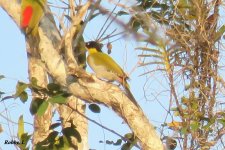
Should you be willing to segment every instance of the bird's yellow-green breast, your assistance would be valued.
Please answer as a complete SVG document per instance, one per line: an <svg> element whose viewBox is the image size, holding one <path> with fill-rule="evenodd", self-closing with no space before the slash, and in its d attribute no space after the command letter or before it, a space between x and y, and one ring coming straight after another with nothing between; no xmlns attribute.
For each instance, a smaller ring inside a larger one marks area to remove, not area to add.
<svg viewBox="0 0 225 150"><path fill-rule="evenodd" d="M120 66L108 55L102 52L101 49L102 46L97 43L97 42L92 41L87 43L86 42L86 46L88 50L89 55L88 53L87 61L90 67L94 70L96 74L100 74L106 72L113 74L111 75L118 76L116 77L118 78L114 80L120 80L119 82L121 82L121 80L126 80L128 78L126 74ZM109 76L108 78L110 78ZM113 78L112 76L111 78Z"/></svg>

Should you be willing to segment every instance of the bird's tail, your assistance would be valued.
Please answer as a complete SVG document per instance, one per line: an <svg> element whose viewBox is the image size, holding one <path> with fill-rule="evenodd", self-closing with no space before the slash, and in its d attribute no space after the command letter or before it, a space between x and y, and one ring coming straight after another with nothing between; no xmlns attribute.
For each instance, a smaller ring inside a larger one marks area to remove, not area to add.
<svg viewBox="0 0 225 150"><path fill-rule="evenodd" d="M125 79L123 82L123 86L127 95L131 100L137 107L140 107L137 102L130 90L130 87L127 81Z"/></svg>

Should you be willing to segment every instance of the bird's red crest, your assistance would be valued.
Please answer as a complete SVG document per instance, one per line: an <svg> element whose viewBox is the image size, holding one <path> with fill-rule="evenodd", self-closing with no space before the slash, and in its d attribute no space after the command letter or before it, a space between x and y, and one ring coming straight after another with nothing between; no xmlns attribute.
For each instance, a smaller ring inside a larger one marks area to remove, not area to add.
<svg viewBox="0 0 225 150"><path fill-rule="evenodd" d="M29 24L32 16L33 10L32 6L27 6L24 10L22 14L21 27L22 28L26 28Z"/></svg>

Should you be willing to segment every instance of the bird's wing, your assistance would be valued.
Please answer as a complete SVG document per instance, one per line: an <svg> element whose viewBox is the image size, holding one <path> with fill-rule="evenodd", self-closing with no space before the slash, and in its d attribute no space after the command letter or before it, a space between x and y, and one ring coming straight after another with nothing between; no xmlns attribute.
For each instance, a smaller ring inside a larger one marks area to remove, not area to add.
<svg viewBox="0 0 225 150"><path fill-rule="evenodd" d="M127 78L127 76L123 70L111 57L106 54L102 53L95 53L91 54L87 57L91 58L92 57L95 64L96 65L102 66L104 65L106 71L115 73L120 77L125 78L123 77Z"/></svg>

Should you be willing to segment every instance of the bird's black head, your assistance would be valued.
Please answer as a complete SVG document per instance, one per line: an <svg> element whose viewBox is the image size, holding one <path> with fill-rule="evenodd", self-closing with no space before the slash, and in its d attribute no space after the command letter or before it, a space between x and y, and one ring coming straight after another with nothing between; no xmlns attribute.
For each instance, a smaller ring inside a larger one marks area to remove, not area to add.
<svg viewBox="0 0 225 150"><path fill-rule="evenodd" d="M102 50L101 50L103 46L104 45L95 41L88 41L90 42L86 42L85 44L88 49L91 48L95 48L98 50L96 51L102 52Z"/></svg>

